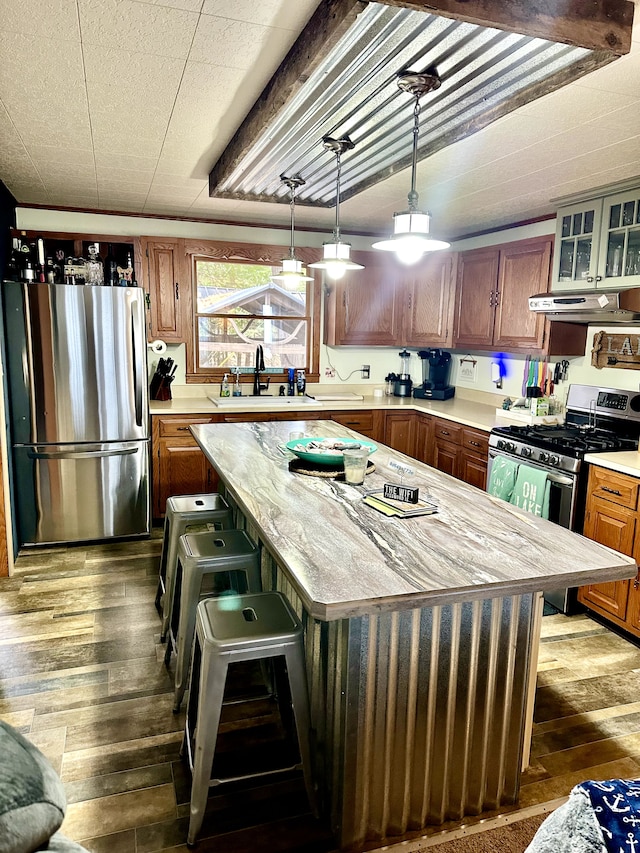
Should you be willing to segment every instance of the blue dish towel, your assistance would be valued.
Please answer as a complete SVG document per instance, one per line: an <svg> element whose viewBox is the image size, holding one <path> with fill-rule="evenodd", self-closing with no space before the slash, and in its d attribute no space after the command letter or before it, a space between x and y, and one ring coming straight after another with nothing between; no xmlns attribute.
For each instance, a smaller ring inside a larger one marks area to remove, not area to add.
<svg viewBox="0 0 640 853"><path fill-rule="evenodd" d="M544 518L549 518L549 501L550 485L546 471L523 464L519 464L516 482L510 500L512 504L537 516Z"/></svg>
<svg viewBox="0 0 640 853"><path fill-rule="evenodd" d="M499 455L493 458L490 477L487 492L492 495L506 501L509 501L513 492L516 481L516 477L519 465L517 461Z"/></svg>

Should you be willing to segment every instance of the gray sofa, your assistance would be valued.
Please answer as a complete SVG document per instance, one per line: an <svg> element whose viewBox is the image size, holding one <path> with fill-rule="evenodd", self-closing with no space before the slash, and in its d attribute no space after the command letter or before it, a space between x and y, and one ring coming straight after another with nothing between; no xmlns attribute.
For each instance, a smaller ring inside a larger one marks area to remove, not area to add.
<svg viewBox="0 0 640 853"><path fill-rule="evenodd" d="M34 853L39 850L51 853L87 853L86 849L65 837L58 831L64 819L66 808L66 798L63 785L54 769L42 753L20 733L5 722L0 721L0 853Z"/></svg>

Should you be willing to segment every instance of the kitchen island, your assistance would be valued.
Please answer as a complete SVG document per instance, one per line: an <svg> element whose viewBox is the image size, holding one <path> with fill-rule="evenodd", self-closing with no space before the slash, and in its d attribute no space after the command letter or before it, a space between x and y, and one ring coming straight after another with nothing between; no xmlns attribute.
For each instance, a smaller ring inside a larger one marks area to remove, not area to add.
<svg viewBox="0 0 640 853"><path fill-rule="evenodd" d="M321 800L342 849L361 849L366 843L516 802L531 700L542 590L634 577L635 561L556 525L524 513L415 460L380 445L371 458L376 467L362 487L289 472L290 453L281 451L290 431L303 429L307 435L339 438L358 435L331 420L198 425L191 428L249 534L263 545L263 585L284 591L304 622L316 775ZM389 518L362 502L364 492L401 479L390 463L395 460L413 469L403 480L439 506L437 514L407 519Z"/></svg>

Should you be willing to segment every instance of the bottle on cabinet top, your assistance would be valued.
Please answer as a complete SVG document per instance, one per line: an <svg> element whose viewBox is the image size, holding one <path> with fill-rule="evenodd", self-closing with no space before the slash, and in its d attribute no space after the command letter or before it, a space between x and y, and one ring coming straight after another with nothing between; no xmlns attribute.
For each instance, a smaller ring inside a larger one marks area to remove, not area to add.
<svg viewBox="0 0 640 853"><path fill-rule="evenodd" d="M115 286L119 284L119 279L116 259L113 253L112 244L108 244L108 252L104 262L104 270L105 284L109 286Z"/></svg>
<svg viewBox="0 0 640 853"><path fill-rule="evenodd" d="M117 266L118 280L118 285L126 287L133 286L133 262L131 252L127 251L126 267Z"/></svg>
<svg viewBox="0 0 640 853"><path fill-rule="evenodd" d="M99 244L95 243L88 247L89 258L85 263L85 285L95 285L99 286L104 285L104 273L102 261L99 252Z"/></svg>

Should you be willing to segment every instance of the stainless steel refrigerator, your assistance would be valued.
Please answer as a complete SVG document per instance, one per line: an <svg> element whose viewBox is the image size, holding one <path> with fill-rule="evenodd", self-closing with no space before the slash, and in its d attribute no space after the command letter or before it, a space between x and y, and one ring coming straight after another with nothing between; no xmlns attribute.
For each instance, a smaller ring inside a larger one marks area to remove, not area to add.
<svg viewBox="0 0 640 853"><path fill-rule="evenodd" d="M149 472L149 420L147 382L144 290L137 288L59 285L4 282L3 289L10 427L13 465L13 493L20 546L88 541L148 534L150 525Z"/></svg>

